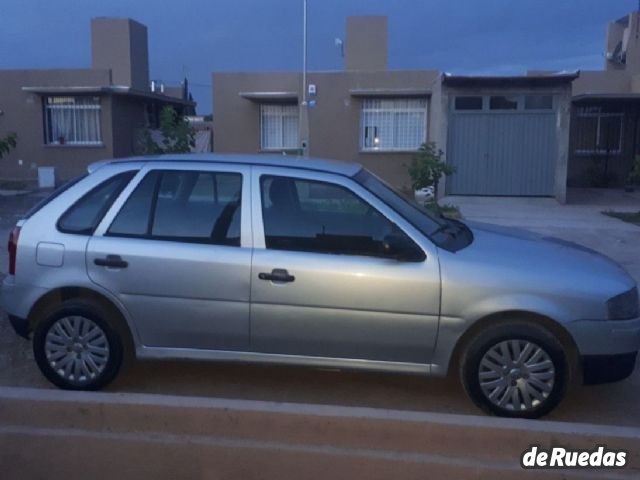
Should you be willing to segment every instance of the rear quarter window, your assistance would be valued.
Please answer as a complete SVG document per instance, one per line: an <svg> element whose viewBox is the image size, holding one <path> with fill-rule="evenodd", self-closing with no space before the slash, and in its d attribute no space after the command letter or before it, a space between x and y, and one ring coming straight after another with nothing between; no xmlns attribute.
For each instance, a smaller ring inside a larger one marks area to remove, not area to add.
<svg viewBox="0 0 640 480"><path fill-rule="evenodd" d="M57 225L59 231L66 233L89 235L92 234L104 215L118 196L138 171L128 171L116 175L104 181L92 189L72 205L60 218Z"/></svg>

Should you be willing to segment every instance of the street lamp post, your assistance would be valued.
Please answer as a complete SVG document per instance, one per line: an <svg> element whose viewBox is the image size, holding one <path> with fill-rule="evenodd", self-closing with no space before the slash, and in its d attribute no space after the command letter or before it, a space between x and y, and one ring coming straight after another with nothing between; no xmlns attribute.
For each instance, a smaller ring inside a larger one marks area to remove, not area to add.
<svg viewBox="0 0 640 480"><path fill-rule="evenodd" d="M307 0L303 0L303 54L302 77L302 101L300 102L299 119L299 135L301 151L304 156L308 156L309 152L309 121L308 116L307 87Z"/></svg>

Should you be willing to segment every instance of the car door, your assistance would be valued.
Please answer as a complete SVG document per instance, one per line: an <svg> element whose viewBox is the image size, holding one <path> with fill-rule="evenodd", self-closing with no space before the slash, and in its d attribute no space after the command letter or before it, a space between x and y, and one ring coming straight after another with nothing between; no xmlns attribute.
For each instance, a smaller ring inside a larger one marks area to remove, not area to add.
<svg viewBox="0 0 640 480"><path fill-rule="evenodd" d="M249 311L251 244L249 196L249 166L157 163L148 165L139 173L105 217L87 245L87 269L91 279L117 296L132 318L141 342L146 347L245 350L249 349Z"/></svg>
<svg viewBox="0 0 640 480"><path fill-rule="evenodd" d="M440 276L436 249L403 219L381 201L347 177L301 170L266 167L252 167L252 196L254 224L254 252L252 264L251 301L251 344L254 351L266 353L429 364L437 335L440 291ZM384 239L390 235L411 246L413 257L400 259L385 254Z"/></svg>

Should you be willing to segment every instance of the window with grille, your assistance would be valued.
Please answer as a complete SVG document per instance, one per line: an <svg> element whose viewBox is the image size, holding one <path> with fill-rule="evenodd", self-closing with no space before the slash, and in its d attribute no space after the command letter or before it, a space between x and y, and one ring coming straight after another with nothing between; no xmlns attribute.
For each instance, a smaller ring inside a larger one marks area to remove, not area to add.
<svg viewBox="0 0 640 480"><path fill-rule="evenodd" d="M73 97L46 97L44 102L45 122L45 144L94 145L102 145L100 118L100 98L83 96Z"/></svg>
<svg viewBox="0 0 640 480"><path fill-rule="evenodd" d="M427 108L426 99L365 99L363 103L361 123L361 150L371 151L417 150L421 144L425 142L427 126Z"/></svg>
<svg viewBox="0 0 640 480"><path fill-rule="evenodd" d="M582 107L577 110L576 121L576 153L581 154L621 154L622 144L623 120L625 114L618 112L605 112L599 107Z"/></svg>
<svg viewBox="0 0 640 480"><path fill-rule="evenodd" d="M261 150L273 150L296 149L299 143L298 136L298 105L265 105L260 106L261 138Z"/></svg>

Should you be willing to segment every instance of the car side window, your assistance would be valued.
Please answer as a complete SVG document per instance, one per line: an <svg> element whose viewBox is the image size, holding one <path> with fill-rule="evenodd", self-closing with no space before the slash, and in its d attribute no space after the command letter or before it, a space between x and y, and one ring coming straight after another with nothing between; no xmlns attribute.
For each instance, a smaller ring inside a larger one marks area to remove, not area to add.
<svg viewBox="0 0 640 480"><path fill-rule="evenodd" d="M102 218L118 196L137 172L135 171L128 171L116 175L106 180L88 192L76 202L62 215L58 221L57 226L60 231L66 233L89 235L92 234Z"/></svg>
<svg viewBox="0 0 640 480"><path fill-rule="evenodd" d="M151 171L139 184L117 215L109 228L107 235L137 237L166 240L236 246L240 246L240 228L242 176L238 173L199 171Z"/></svg>
<svg viewBox="0 0 640 480"><path fill-rule="evenodd" d="M265 242L268 249L383 257L390 256L386 246L386 239L391 236L402 237L406 242L418 248L406 235L402 230L367 203L348 189L341 186L325 182L278 176L262 176L260 181Z"/></svg>

